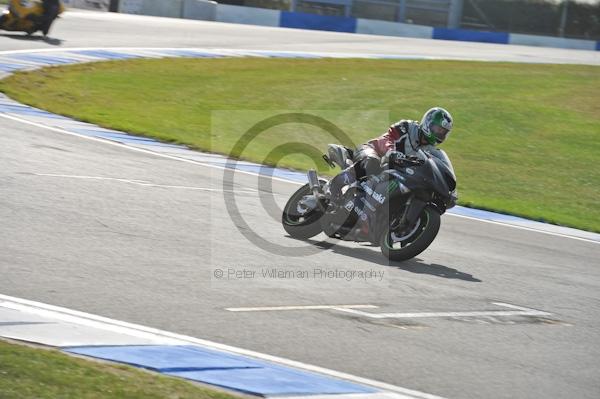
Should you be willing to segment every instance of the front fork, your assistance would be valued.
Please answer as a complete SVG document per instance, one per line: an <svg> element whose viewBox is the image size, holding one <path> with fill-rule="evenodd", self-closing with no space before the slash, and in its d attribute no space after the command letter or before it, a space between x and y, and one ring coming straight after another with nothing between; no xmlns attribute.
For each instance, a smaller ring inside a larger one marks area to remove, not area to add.
<svg viewBox="0 0 600 399"><path fill-rule="evenodd" d="M323 193L322 192L318 176L315 170L312 169L307 172L309 187L316 200L318 206L321 211L325 212L327 207L326 206Z"/></svg>
<svg viewBox="0 0 600 399"><path fill-rule="evenodd" d="M418 198L415 195L411 195L406 202L403 214L399 221L390 226L390 231L394 231L398 229L403 230L412 227L416 222L420 216L427 204L427 202L423 200Z"/></svg>

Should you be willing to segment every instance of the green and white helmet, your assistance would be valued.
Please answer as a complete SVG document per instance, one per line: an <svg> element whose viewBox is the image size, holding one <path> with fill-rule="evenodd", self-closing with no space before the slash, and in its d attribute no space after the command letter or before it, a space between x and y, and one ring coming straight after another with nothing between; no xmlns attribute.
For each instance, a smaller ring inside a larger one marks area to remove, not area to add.
<svg viewBox="0 0 600 399"><path fill-rule="evenodd" d="M443 108L439 107L435 107L428 110L424 115L420 123L421 130L428 143L432 145L439 144L445 141L453 126L453 119L449 112Z"/></svg>

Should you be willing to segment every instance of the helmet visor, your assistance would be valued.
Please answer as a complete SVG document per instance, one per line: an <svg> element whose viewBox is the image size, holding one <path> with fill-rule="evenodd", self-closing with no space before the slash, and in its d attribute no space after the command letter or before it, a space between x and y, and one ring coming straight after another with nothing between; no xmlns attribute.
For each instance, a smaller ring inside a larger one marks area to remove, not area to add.
<svg viewBox="0 0 600 399"><path fill-rule="evenodd" d="M431 132L435 138L438 143L443 143L450 132L449 130L439 125L433 124L430 129Z"/></svg>

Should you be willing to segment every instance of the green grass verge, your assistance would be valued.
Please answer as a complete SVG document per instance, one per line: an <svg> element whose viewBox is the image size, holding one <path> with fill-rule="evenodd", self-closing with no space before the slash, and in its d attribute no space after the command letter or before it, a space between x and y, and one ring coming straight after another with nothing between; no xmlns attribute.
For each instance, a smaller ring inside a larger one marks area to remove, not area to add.
<svg viewBox="0 0 600 399"><path fill-rule="evenodd" d="M0 340L0 398L5 399L51 399L55 398L68 399L104 398L175 399L191 398L198 399L233 399L238 397L226 393L210 390L180 379L142 371L128 366L91 361L66 355L56 350L33 348Z"/></svg>
<svg viewBox="0 0 600 399"><path fill-rule="evenodd" d="M600 68L591 66L466 62L450 61L241 59L196 59L140 60L69 66L16 74L0 83L0 90L22 102L104 126L229 155L235 143L253 123L280 110L312 110L339 125L356 144L383 133L391 122L401 118L419 119L424 111L433 105L443 105L455 116L455 130L444 147L456 167L461 204L513 214L594 231L600 231L600 207L596 204L600 194ZM273 163L279 153L267 155L276 146L290 142L308 143L324 151L327 143L335 141L320 129L299 124L294 124L270 129L253 141L243 153L234 155L260 162ZM305 155L289 155L282 158L279 165L301 169L313 168L313 162Z"/></svg>

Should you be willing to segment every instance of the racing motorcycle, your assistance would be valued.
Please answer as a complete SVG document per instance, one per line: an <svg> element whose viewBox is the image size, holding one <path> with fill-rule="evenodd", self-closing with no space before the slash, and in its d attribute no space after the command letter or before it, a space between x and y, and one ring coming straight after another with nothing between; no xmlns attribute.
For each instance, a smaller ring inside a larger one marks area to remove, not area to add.
<svg viewBox="0 0 600 399"><path fill-rule="evenodd" d="M290 236L299 239L307 239L323 232L331 238L359 242L367 242L380 247L382 254L391 260L398 261L410 259L422 252L433 242L440 228L440 215L456 204L456 177L450 160L443 150L436 149L430 152L419 150L416 156L405 157L402 153L397 152L382 158L381 173L364 177L342 188L342 194L334 200L327 194L329 181L318 178L315 170L308 171L308 182L294 193L285 205L282 216L283 227ZM342 170L352 165L353 151L341 145L330 144L323 158L332 169L337 164Z"/></svg>
<svg viewBox="0 0 600 399"><path fill-rule="evenodd" d="M3 12L0 16L0 29L8 31L21 31L31 35L37 31L42 31L43 35L47 35L53 22L59 15L65 11L65 7L61 1L35 0L10 0L8 9ZM45 7L48 7L47 16L44 15Z"/></svg>

